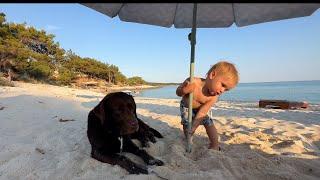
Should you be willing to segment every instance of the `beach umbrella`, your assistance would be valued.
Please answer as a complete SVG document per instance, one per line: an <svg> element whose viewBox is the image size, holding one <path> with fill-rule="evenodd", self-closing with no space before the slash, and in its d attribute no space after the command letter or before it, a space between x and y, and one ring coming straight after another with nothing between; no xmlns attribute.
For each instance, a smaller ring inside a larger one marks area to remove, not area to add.
<svg viewBox="0 0 320 180"><path fill-rule="evenodd" d="M214 28L229 27L234 23L239 27L266 22L299 17L308 16L315 12L320 7L320 3L309 4L301 3L220 3L83 3L83 5L102 13L112 18L118 16L123 21L160 26L170 28L173 24L175 28L192 28L188 37L191 43L190 74L190 81L193 82L194 68L195 47L196 41L196 28ZM192 92L189 96L189 121L188 129L191 130L192 114L192 104L193 96ZM186 151L191 153L191 148L190 135L188 135L187 142Z"/></svg>

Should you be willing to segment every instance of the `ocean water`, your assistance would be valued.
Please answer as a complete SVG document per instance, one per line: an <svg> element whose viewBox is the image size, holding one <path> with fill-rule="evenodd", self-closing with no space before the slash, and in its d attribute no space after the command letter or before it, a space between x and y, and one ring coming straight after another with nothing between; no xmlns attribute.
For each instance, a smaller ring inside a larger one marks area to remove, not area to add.
<svg viewBox="0 0 320 180"><path fill-rule="evenodd" d="M277 99L293 101L306 101L311 104L320 104L320 80L316 80L314 81L299 81L277 82L249 83L239 83L237 87L225 93L220 96L219 100L228 101L232 101L257 102L261 99ZM171 85L169 86L165 86L160 88L144 90L140 92L137 96L146 97L156 98L181 99L175 93L177 86L175 85Z"/></svg>

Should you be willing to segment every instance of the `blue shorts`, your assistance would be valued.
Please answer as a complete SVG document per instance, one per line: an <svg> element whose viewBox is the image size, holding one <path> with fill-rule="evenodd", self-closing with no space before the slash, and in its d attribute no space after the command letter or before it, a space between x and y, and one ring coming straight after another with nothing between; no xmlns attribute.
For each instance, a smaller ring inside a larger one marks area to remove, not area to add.
<svg viewBox="0 0 320 180"><path fill-rule="evenodd" d="M181 124L187 126L188 124L188 107L185 107L183 100L181 100L180 103L181 122ZM209 126L213 125L213 119L210 117L209 112L208 112L206 116L202 121L200 124L205 126ZM192 118L194 118L198 111L197 109L193 109L192 112Z"/></svg>

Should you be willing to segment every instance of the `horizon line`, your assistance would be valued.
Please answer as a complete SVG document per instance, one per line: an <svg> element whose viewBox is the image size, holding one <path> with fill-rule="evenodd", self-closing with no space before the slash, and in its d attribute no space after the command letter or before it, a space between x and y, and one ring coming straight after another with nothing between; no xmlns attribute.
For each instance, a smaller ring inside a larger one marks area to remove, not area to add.
<svg viewBox="0 0 320 180"><path fill-rule="evenodd" d="M275 81L270 81L254 82L239 82L239 84L254 83L268 83L283 82L296 82L311 81L320 81L320 79L316 80L291 80ZM177 83L178 82L147 82L149 83L153 83L168 84L181 84L181 82Z"/></svg>

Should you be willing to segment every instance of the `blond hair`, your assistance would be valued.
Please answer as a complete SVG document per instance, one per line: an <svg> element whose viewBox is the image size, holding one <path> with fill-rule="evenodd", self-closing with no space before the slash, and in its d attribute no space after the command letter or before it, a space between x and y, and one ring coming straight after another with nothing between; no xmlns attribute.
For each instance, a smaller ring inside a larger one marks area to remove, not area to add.
<svg viewBox="0 0 320 180"><path fill-rule="evenodd" d="M238 84L239 80L239 77L238 72L234 64L231 63L226 61L220 61L212 66L209 70L206 75L208 76L212 71L215 71L217 74L226 76L232 80L235 84Z"/></svg>

